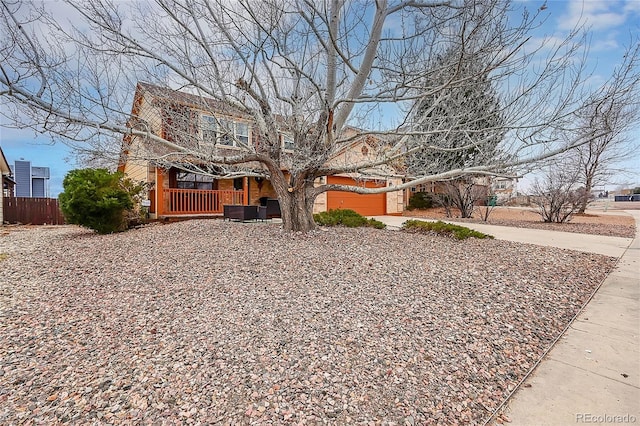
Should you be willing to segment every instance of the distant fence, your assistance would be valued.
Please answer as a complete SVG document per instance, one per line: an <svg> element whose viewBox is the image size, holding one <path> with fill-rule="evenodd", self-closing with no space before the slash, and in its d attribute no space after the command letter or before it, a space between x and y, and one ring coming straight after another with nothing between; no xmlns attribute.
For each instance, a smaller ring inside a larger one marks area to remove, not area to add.
<svg viewBox="0 0 640 426"><path fill-rule="evenodd" d="M617 195L615 196L615 200L616 202L621 201L640 201L640 194L633 194L629 195Z"/></svg>
<svg viewBox="0 0 640 426"><path fill-rule="evenodd" d="M4 197L3 210L4 221L10 223L17 223L39 225L61 225L65 223L64 216L60 210L58 200L49 198L11 197Z"/></svg>

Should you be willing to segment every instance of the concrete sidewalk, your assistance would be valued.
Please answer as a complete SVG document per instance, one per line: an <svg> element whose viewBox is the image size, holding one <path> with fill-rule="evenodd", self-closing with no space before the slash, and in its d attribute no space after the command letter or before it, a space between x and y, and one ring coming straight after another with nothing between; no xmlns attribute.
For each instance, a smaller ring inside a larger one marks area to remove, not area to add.
<svg viewBox="0 0 640 426"><path fill-rule="evenodd" d="M591 252L620 258L616 268L607 278L583 311L578 315L564 334L508 402L503 413L511 420L510 425L536 425L605 424L640 424L640 211L626 211L636 219L636 238L632 239L466 223L462 225L493 235L499 239ZM377 218L393 229L409 218L385 216Z"/></svg>
<svg viewBox="0 0 640 426"><path fill-rule="evenodd" d="M640 211L628 211L636 219L636 237L622 256L615 269L606 279L593 298L575 320L567 331L508 403L505 413L511 420L511 425L561 425L595 423L601 424L620 423L640 424Z"/></svg>
<svg viewBox="0 0 640 426"><path fill-rule="evenodd" d="M455 223L493 236L498 239L523 243L528 243L594 253L615 257L621 257L634 239L628 238L581 234L576 233L512 227L473 223L461 223L452 221L445 222ZM411 219L430 221L435 221L429 219L398 216L375 216L374 218L386 224L391 229L399 229L404 221Z"/></svg>

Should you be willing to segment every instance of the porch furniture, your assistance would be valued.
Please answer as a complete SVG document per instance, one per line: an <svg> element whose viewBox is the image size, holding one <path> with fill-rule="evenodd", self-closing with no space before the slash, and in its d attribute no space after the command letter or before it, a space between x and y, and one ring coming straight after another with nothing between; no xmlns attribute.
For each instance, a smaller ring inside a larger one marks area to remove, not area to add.
<svg viewBox="0 0 640 426"><path fill-rule="evenodd" d="M254 220L263 220L263 221L267 219L267 207L259 206L233 205L223 205L223 215L224 219L243 221Z"/></svg>
<svg viewBox="0 0 640 426"><path fill-rule="evenodd" d="M278 218L282 217L281 216L281 212L278 200L277 199L273 199L266 197L262 197L259 199L261 206L266 206L266 219Z"/></svg>

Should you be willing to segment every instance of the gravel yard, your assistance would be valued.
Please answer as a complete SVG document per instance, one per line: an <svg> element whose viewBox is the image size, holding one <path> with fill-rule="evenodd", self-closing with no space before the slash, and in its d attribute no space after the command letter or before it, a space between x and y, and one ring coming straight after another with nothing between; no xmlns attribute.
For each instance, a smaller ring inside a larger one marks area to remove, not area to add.
<svg viewBox="0 0 640 426"><path fill-rule="evenodd" d="M632 216L619 211L611 210L607 213L596 211L582 215L575 215L568 223L543 223L540 214L533 208L521 208L497 207L492 210L486 224L528 228L541 229L588 234L629 238L635 238L635 221ZM473 218L463 219L455 216L460 213L457 209L453 211L453 218L447 218L443 208L431 208L433 209L405 211L404 216L448 220L464 223L465 222L485 223L478 212L474 213ZM637 206L633 205L629 207L637 209ZM624 203L628 205L633 203Z"/></svg>
<svg viewBox="0 0 640 426"><path fill-rule="evenodd" d="M76 227L13 227L0 229L0 424L104 423L119 424L481 424L536 362L612 268L615 258L494 240L456 241L442 237L383 230L334 228L306 234L284 234L276 224L245 224L208 220L149 226L122 234L101 236Z"/></svg>

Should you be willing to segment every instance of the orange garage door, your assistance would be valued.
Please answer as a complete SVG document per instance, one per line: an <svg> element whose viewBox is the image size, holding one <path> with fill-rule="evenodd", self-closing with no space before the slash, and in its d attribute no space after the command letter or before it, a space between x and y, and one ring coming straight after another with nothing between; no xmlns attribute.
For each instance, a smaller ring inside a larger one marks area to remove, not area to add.
<svg viewBox="0 0 640 426"><path fill-rule="evenodd" d="M327 191L327 206L328 210L335 209L351 209L363 215L367 216L382 215L386 214L386 193L374 194L358 194L350 192L334 191ZM386 183L377 183L374 181L356 181L352 178L335 176L329 176L327 180L328 184L335 184L357 186L363 186L369 188L384 187Z"/></svg>

